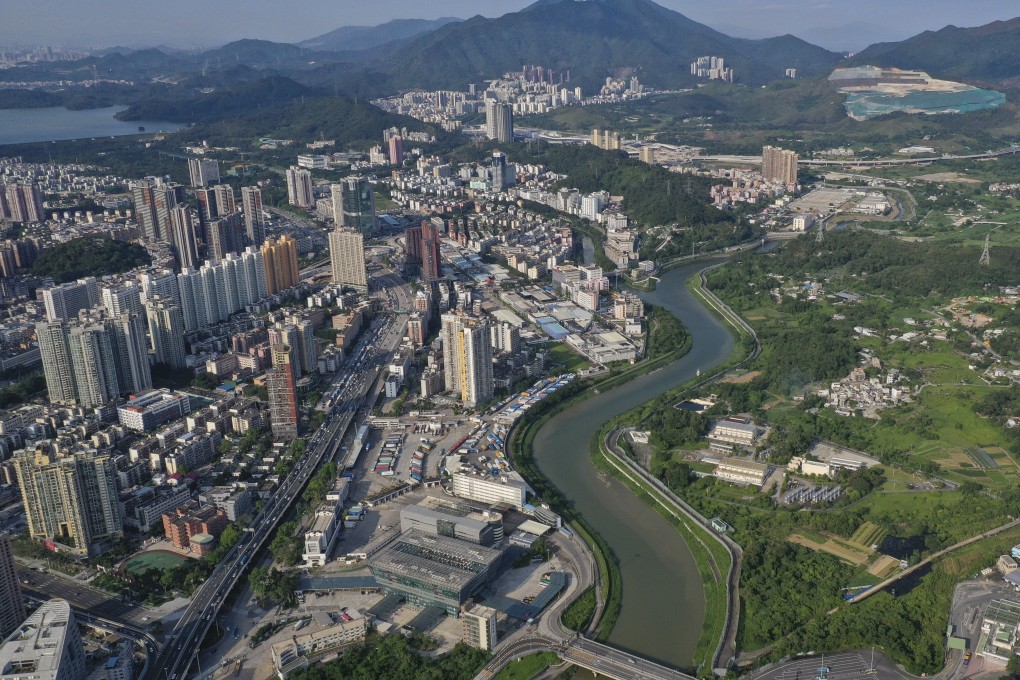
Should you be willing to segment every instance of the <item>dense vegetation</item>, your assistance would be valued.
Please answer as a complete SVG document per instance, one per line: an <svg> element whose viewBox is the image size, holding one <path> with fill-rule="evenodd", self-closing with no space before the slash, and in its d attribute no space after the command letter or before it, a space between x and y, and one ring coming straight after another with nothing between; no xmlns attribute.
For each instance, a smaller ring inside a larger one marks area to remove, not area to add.
<svg viewBox="0 0 1020 680"><path fill-rule="evenodd" d="M41 372L27 377L17 382L0 389L0 408L6 408L24 403L32 397L46 389L45 377Z"/></svg>
<svg viewBox="0 0 1020 680"><path fill-rule="evenodd" d="M418 652L426 645L423 637L408 638L401 635L377 636L372 634L364 645L358 645L346 650L337 660L295 671L291 676L296 680L420 680L469 680L481 668L489 656L486 652L460 644L447 654L435 657L425 656Z"/></svg>
<svg viewBox="0 0 1020 680"><path fill-rule="evenodd" d="M315 94L312 90L288 78L273 76L256 81L241 83L229 88L207 94L195 94L181 97L179 92L170 89L164 96L154 95L134 104L117 116L123 120L151 120L190 123L207 123L246 114L283 102L288 102L300 97Z"/></svg>
<svg viewBox="0 0 1020 680"><path fill-rule="evenodd" d="M43 251L32 266L32 274L42 277L51 277L58 283L65 283L82 277L93 276L98 277L125 272L135 267L147 265L152 261L143 246L124 241L117 241L103 237L86 237L65 242L49 247Z"/></svg>
<svg viewBox="0 0 1020 680"><path fill-rule="evenodd" d="M631 220L641 225L659 225L675 223L685 226L702 228L720 235L732 236L738 231L733 216L717 210L702 197L708 195L707 179L692 178L692 192L685 191L686 181L658 166L652 166L630 158L624 152L603 150L591 145L564 145L530 144L515 146L508 152L516 162L542 164L554 172L569 175L564 186L575 187L582 192L606 190L612 194L624 196L623 209Z"/></svg>

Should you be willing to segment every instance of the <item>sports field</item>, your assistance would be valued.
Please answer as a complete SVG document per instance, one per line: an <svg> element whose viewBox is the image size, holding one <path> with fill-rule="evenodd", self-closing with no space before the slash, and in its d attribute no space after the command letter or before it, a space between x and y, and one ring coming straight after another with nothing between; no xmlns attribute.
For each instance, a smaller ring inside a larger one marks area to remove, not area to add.
<svg viewBox="0 0 1020 680"><path fill-rule="evenodd" d="M126 561L123 566L126 571L134 573L142 573L151 569L163 570L172 568L185 563L188 558L173 552L160 550L153 550L144 552Z"/></svg>

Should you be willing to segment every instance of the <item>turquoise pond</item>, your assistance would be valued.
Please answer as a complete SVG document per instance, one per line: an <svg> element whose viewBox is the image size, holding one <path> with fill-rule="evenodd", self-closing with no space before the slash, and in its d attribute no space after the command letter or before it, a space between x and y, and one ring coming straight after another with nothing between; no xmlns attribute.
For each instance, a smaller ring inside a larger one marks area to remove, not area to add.
<svg viewBox="0 0 1020 680"><path fill-rule="evenodd" d="M845 107L848 115L858 120L871 118L899 111L928 114L955 113L964 113L998 107L1006 102L1005 95L996 91L975 88L956 92L914 92L902 95L878 92L851 92L846 95Z"/></svg>

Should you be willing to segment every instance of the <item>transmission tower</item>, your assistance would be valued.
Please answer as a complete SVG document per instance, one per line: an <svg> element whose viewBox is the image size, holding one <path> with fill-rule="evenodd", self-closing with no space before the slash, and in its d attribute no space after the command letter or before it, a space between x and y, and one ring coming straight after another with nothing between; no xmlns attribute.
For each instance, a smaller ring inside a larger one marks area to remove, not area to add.
<svg viewBox="0 0 1020 680"><path fill-rule="evenodd" d="M979 262L979 266L990 266L990 234L987 234L985 239L983 251L980 257Z"/></svg>

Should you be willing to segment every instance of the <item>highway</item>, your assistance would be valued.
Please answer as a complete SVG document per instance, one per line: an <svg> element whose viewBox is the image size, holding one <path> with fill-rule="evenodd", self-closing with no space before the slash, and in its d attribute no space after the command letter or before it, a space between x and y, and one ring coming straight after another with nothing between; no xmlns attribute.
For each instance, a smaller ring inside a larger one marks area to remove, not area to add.
<svg viewBox="0 0 1020 680"><path fill-rule="evenodd" d="M948 154L939 156L911 157L892 159L860 160L849 158L834 160L808 159L803 158L799 159L799 165L806 167L840 166L855 167L876 167L926 164L945 161L982 160L1020 153L1020 145L1014 144L1006 148L995 151L990 150L983 153L956 155ZM691 161L703 161L724 162L742 164L761 164L761 156L715 155L693 157Z"/></svg>
<svg viewBox="0 0 1020 680"><path fill-rule="evenodd" d="M400 314L379 314L351 350L345 365L335 376L323 399L327 409L326 421L310 439L308 449L238 542L204 584L194 594L190 605L169 634L168 643L142 675L143 680L182 680L196 658L203 639L216 618L224 599L240 580L256 554L264 547L311 477L323 462L335 459L341 451L340 443L366 401L366 393L377 387L382 366L387 363L403 335L404 316ZM405 304L410 297L399 278L390 272L384 272L376 280L384 289L396 288L396 296ZM385 293L392 298L392 290Z"/></svg>

